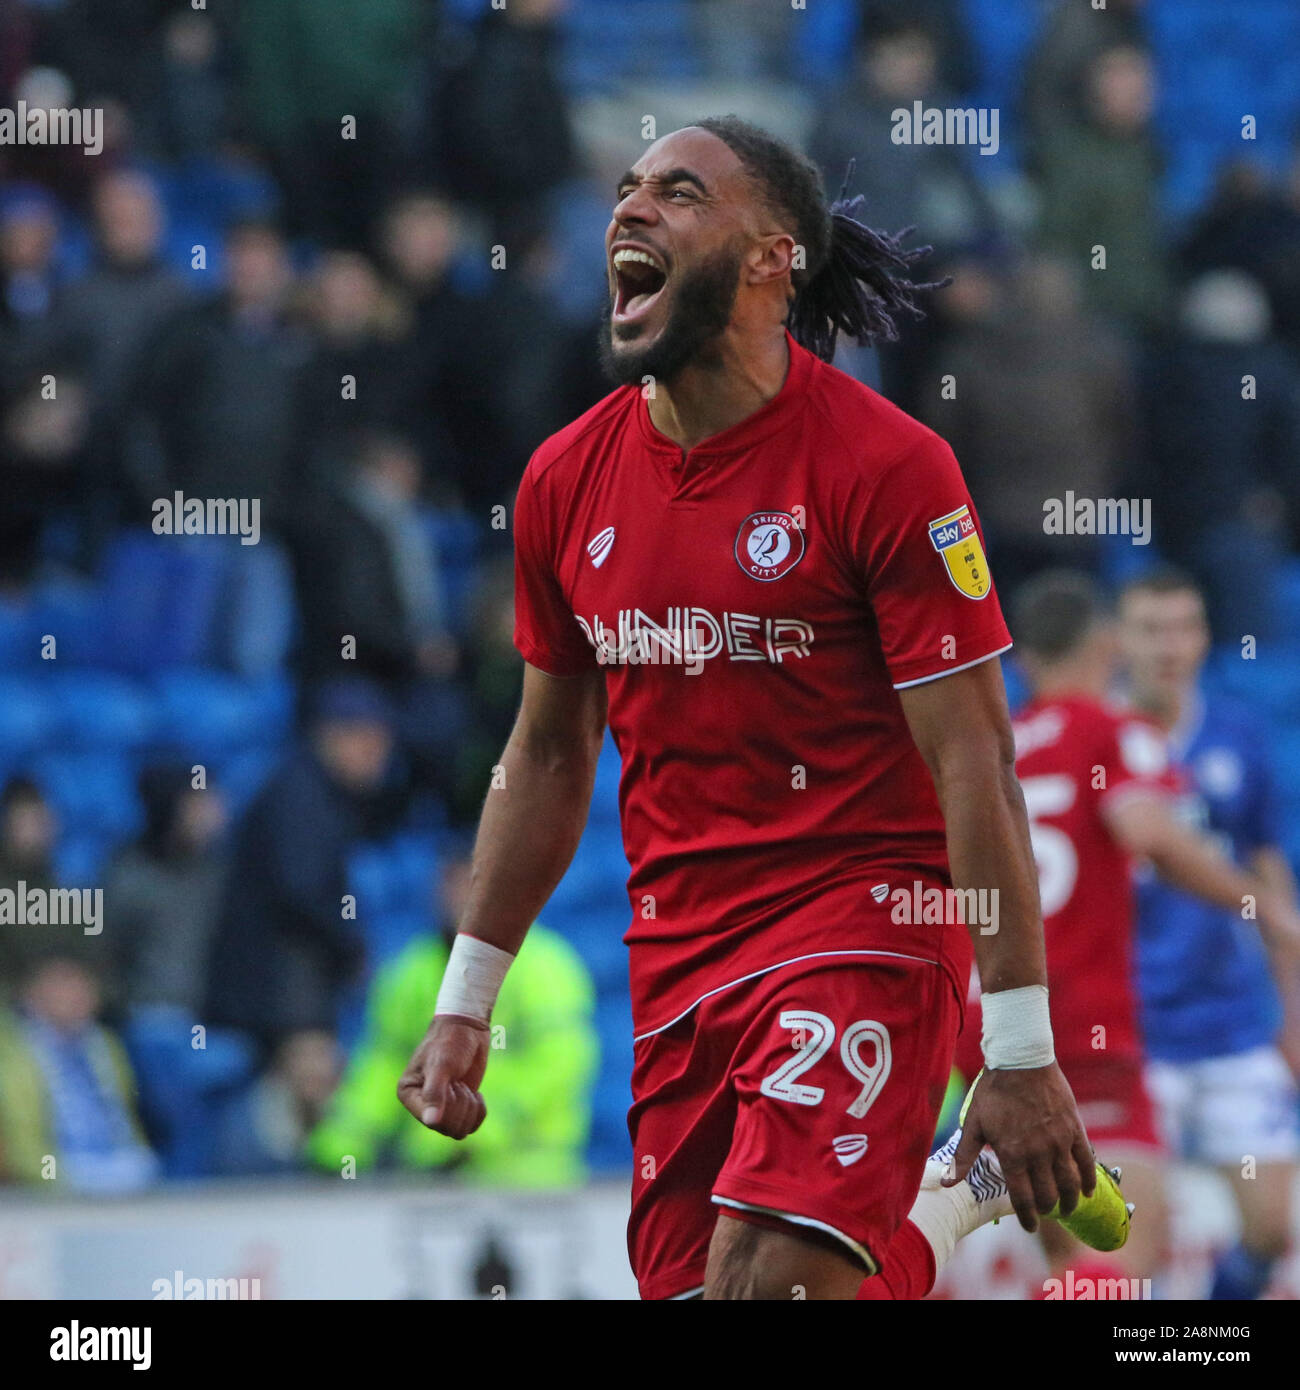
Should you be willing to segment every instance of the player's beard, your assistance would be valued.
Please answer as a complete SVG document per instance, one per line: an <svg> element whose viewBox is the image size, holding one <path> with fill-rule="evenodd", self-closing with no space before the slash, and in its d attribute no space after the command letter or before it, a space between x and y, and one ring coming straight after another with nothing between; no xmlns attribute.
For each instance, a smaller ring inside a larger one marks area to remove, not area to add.
<svg viewBox="0 0 1300 1390"><path fill-rule="evenodd" d="M672 289L673 301L666 323L653 341L638 349L635 340L622 340L620 350L615 351L609 317L602 325L599 340L601 366L607 376L619 385L641 385L646 377L669 384L685 367L711 359L711 349L728 325L738 290L742 250L739 246L719 251L688 270L681 271Z"/></svg>

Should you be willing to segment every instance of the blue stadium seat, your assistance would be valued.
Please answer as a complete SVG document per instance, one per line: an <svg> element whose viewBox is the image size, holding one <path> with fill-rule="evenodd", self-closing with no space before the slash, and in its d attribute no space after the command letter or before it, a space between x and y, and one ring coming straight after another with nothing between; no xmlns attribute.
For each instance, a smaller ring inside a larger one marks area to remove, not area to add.
<svg viewBox="0 0 1300 1390"><path fill-rule="evenodd" d="M143 674L171 667L201 665L209 658L219 613L224 568L219 549L203 543L212 537L171 538L139 530L121 533L109 545L102 563L104 629L100 660L111 669Z"/></svg>
<svg viewBox="0 0 1300 1390"><path fill-rule="evenodd" d="M662 82L666 73L679 83L696 79L701 71L691 4L686 0L579 0L562 19L564 46L563 68L568 84L585 92L616 88L620 81L642 77Z"/></svg>
<svg viewBox="0 0 1300 1390"><path fill-rule="evenodd" d="M1277 606L1277 630L1289 644L1300 644L1300 560L1287 560L1278 567L1275 599ZM1300 719L1300 709L1296 715Z"/></svg>
<svg viewBox="0 0 1300 1390"><path fill-rule="evenodd" d="M126 754L106 752L59 753L44 753L31 763L31 773L53 806L63 831L68 834L86 833L97 834L117 845L139 833L141 817L136 794L134 766Z"/></svg>
<svg viewBox="0 0 1300 1390"><path fill-rule="evenodd" d="M543 910L539 920L549 928L563 936L578 953L600 991L627 992L627 949L621 939L628 926L627 912L594 911L580 912L558 908L552 903Z"/></svg>
<svg viewBox="0 0 1300 1390"><path fill-rule="evenodd" d="M56 723L52 741L58 749L71 752L138 751L150 741L154 726L154 708L147 691L126 677L106 672L73 669L65 670L52 669L35 683L49 701Z"/></svg>
<svg viewBox="0 0 1300 1390"><path fill-rule="evenodd" d="M244 749L225 760L215 770L215 781L225 795L231 816L239 815L254 798L275 770L285 753L284 747Z"/></svg>
<svg viewBox="0 0 1300 1390"><path fill-rule="evenodd" d="M448 608L447 621L454 632L463 635L468 629L470 610L482 547L482 535L478 522L468 513L456 510L440 510L427 513L426 520L438 555L440 579Z"/></svg>
<svg viewBox="0 0 1300 1390"><path fill-rule="evenodd" d="M34 634L31 605L19 599L0 598L0 666L9 671L30 664L39 659L39 640Z"/></svg>
<svg viewBox="0 0 1300 1390"><path fill-rule="evenodd" d="M57 723L56 713L42 692L40 682L33 678L0 677L0 763L10 767L51 742Z"/></svg>
<svg viewBox="0 0 1300 1390"><path fill-rule="evenodd" d="M607 732L598 763L589 817L589 825L618 828L620 822L618 796L621 773L621 761L611 735ZM626 878L626 870L623 866L619 871Z"/></svg>
<svg viewBox="0 0 1300 1390"><path fill-rule="evenodd" d="M278 746L290 733L293 711L292 685L277 676L251 682L211 669L191 668L161 671L150 683L157 703L156 744L221 767L235 755L248 749Z"/></svg>
<svg viewBox="0 0 1300 1390"><path fill-rule="evenodd" d="M359 918L368 923L372 917L407 915L423 920L428 931L434 915L438 865L436 852L426 837L402 834L382 843L368 843L357 847L350 856L348 874L350 889L358 899Z"/></svg>
<svg viewBox="0 0 1300 1390"><path fill-rule="evenodd" d="M59 884L78 887L102 886L113 851L118 847L121 837L111 838L99 833L82 832L62 836L55 850L55 873Z"/></svg>
<svg viewBox="0 0 1300 1390"><path fill-rule="evenodd" d="M1017 660L1010 654L1002 659L1002 667L1009 708L1014 715L1027 701L1030 693L1028 682Z"/></svg>
<svg viewBox="0 0 1300 1390"><path fill-rule="evenodd" d="M362 912L361 917L366 941L367 957L372 969L378 969L393 960L413 941L427 937L434 929L429 915L411 911L374 914Z"/></svg>
<svg viewBox="0 0 1300 1390"><path fill-rule="evenodd" d="M632 1024L626 989L604 993L597 999L596 1024L601 1046L601 1065L592 1098L592 1130L588 1148L588 1160L595 1171L625 1171L632 1157L626 1119L630 1098L629 1078L633 1067Z"/></svg>

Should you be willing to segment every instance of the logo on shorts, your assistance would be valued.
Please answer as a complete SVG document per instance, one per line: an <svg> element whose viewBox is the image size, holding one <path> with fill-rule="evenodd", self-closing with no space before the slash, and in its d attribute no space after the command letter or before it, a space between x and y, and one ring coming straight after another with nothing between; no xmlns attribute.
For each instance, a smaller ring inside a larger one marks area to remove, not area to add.
<svg viewBox="0 0 1300 1390"><path fill-rule="evenodd" d="M943 558L952 583L963 595L976 600L984 598L990 589L989 573L978 531L968 505L929 523L928 532L934 548Z"/></svg>
<svg viewBox="0 0 1300 1390"><path fill-rule="evenodd" d="M850 1166L864 1156L868 1147L868 1135L859 1133L838 1136L833 1139L832 1144L835 1155L842 1166Z"/></svg>
<svg viewBox="0 0 1300 1390"><path fill-rule="evenodd" d="M747 575L762 582L771 582L789 572L803 557L805 546L803 532L790 514L782 512L761 512L750 515L740 526L735 545L735 554L738 564Z"/></svg>

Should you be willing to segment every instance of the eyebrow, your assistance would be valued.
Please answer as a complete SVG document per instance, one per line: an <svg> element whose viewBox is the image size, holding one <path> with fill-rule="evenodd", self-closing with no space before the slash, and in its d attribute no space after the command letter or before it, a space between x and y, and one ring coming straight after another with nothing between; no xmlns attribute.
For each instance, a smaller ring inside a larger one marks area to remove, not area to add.
<svg viewBox="0 0 1300 1390"><path fill-rule="evenodd" d="M685 167L675 167L661 175L651 176L653 181L665 185L684 183L693 184L703 195L708 196L709 191L698 175ZM616 186L620 190L629 184L639 184L645 180L629 168L619 180Z"/></svg>

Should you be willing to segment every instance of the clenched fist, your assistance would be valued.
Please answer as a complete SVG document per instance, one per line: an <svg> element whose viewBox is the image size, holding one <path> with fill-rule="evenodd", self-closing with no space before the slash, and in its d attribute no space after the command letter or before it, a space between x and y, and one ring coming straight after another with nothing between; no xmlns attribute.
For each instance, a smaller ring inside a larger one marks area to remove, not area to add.
<svg viewBox="0 0 1300 1390"><path fill-rule="evenodd" d="M486 1067L490 1042L490 1027L486 1023L455 1015L435 1016L398 1083L397 1094L404 1107L426 1127L459 1141L477 1130L486 1116L486 1107L479 1090Z"/></svg>

